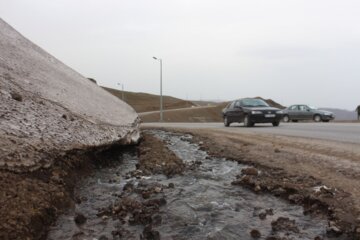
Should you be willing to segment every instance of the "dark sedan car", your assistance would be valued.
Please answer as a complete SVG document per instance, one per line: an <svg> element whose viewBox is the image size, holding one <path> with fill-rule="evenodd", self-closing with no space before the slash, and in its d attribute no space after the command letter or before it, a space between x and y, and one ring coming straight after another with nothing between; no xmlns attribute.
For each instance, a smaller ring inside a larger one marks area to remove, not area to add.
<svg viewBox="0 0 360 240"><path fill-rule="evenodd" d="M286 122L293 121L295 122L299 120L312 120L316 122L321 122L319 121L328 122L334 119L335 115L331 112L317 109L317 108L306 105L293 105L283 110L283 121Z"/></svg>
<svg viewBox="0 0 360 240"><path fill-rule="evenodd" d="M227 128L232 122L239 122L237 123L243 122L244 126L248 127L252 127L256 123L272 123L273 126L278 126L282 118L282 111L277 108L271 107L264 101L260 99L245 98L243 99L236 100L231 103L225 108L223 110L223 114L224 124Z"/></svg>

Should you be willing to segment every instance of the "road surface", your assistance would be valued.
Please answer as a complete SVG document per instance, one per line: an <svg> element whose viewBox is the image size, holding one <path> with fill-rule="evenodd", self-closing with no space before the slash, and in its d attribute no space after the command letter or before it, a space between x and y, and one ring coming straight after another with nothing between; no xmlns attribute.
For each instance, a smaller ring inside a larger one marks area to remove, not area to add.
<svg viewBox="0 0 360 240"><path fill-rule="evenodd" d="M234 133L257 133L279 135L287 136L311 138L344 142L360 144L360 123L281 123L279 127L273 127L267 124L259 124L251 128L246 128L238 124L233 124L227 128L221 123L143 123L142 126L157 127L183 128L196 129L204 129L206 128L227 131Z"/></svg>

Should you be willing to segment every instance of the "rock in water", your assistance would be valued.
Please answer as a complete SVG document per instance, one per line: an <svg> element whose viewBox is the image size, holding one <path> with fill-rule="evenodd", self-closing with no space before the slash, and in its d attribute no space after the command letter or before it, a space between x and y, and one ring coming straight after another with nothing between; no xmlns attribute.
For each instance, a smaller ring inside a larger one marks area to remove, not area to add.
<svg viewBox="0 0 360 240"><path fill-rule="evenodd" d="M81 225L85 223L87 219L82 213L77 213L75 217L74 218L75 223L79 225Z"/></svg>

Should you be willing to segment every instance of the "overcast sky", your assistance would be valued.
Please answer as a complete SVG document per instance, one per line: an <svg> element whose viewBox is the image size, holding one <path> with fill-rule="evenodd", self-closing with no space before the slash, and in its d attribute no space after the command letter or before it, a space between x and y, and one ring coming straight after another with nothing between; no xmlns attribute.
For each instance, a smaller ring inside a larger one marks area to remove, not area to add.
<svg viewBox="0 0 360 240"><path fill-rule="evenodd" d="M307 103L321 107L335 107L353 110L360 102L360 1L338 0L178 0L0 0L0 16L21 33L60 60L85 76L95 78L100 85L116 88L118 82L124 84L125 90L138 92L159 93L159 63L151 57L155 56L163 59L163 82L164 94L186 99L198 100L213 99L230 100L242 97L259 96L273 99L285 105L296 103Z"/></svg>

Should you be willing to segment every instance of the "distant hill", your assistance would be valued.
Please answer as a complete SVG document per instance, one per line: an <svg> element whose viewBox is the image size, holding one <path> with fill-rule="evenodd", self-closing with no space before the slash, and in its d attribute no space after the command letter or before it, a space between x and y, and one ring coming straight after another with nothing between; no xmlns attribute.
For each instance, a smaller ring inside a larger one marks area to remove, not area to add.
<svg viewBox="0 0 360 240"><path fill-rule="evenodd" d="M351 111L343 109L329 108L321 108L319 109L324 110L332 112L336 115L335 120L336 121L353 121L357 120L357 113L355 111Z"/></svg>
<svg viewBox="0 0 360 240"><path fill-rule="evenodd" d="M275 107L281 109L287 108L286 107L282 105L279 103L278 103L271 99L265 99L261 97L257 96L259 97L255 97L256 99L260 99L264 101L268 104L270 105L268 106ZM233 102L231 101L227 102L219 103L218 106L222 108L221 109L226 107L230 102Z"/></svg>
<svg viewBox="0 0 360 240"><path fill-rule="evenodd" d="M160 99L159 95L155 95L146 93L136 92L132 92L124 91L124 101L134 108L138 112L143 112L158 111L160 104ZM171 109L186 108L194 106L198 105L192 102L168 96L163 96L163 109ZM119 98L122 99L122 91L105 87L101 87Z"/></svg>
<svg viewBox="0 0 360 240"><path fill-rule="evenodd" d="M282 105L279 103L278 103L271 99L265 99L261 97L255 97L255 98L264 100L266 102L271 106L274 107L281 109L285 109L286 107Z"/></svg>

